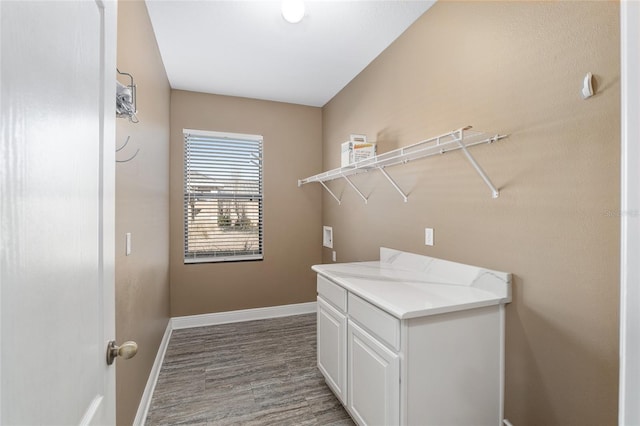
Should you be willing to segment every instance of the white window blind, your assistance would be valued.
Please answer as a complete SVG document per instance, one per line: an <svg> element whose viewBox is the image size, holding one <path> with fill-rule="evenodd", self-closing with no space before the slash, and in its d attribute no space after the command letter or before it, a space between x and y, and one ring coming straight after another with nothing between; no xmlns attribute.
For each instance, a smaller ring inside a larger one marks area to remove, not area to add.
<svg viewBox="0 0 640 426"><path fill-rule="evenodd" d="M263 197L262 136L212 132L184 129L184 263L250 260L263 259Z"/></svg>

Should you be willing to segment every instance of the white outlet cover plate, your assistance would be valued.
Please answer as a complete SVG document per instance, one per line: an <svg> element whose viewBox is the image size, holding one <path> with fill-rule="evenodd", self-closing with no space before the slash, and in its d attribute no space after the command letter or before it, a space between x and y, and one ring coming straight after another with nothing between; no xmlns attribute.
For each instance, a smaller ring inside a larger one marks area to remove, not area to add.
<svg viewBox="0 0 640 426"><path fill-rule="evenodd" d="M434 232L433 228L425 228L425 245L429 246L433 246L434 244Z"/></svg>

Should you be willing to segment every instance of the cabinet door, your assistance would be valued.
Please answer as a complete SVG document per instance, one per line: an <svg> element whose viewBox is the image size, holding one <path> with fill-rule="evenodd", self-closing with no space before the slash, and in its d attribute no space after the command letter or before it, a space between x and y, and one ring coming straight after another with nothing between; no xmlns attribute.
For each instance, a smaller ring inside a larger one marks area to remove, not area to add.
<svg viewBox="0 0 640 426"><path fill-rule="evenodd" d="M342 403L346 405L346 385L347 335L346 337L347 325L347 321L346 316L327 303L320 297L318 297L317 310L317 348L318 366L327 383L331 388Z"/></svg>
<svg viewBox="0 0 640 426"><path fill-rule="evenodd" d="M400 384L399 356L355 324L352 320L348 323L348 409L359 425L382 425L389 426L399 424Z"/></svg>

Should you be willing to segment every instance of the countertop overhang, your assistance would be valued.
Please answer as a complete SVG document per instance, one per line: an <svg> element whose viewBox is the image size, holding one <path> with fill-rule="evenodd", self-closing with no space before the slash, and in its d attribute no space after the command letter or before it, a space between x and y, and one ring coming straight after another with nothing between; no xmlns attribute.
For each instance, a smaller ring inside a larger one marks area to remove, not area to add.
<svg viewBox="0 0 640 426"><path fill-rule="evenodd" d="M425 256L384 248L380 248L380 261L327 264L311 266L314 271L394 316L400 319L406 319L508 303L511 301L511 274Z"/></svg>

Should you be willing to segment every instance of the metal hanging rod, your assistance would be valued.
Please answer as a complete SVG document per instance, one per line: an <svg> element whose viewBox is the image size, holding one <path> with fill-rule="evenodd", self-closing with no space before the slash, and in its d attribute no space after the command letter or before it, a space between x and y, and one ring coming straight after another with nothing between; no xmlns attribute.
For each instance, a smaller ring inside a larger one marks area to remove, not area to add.
<svg viewBox="0 0 640 426"><path fill-rule="evenodd" d="M140 148L138 148L134 154L127 159L125 160L120 160L116 159L117 164L118 163L125 163L130 161L134 159L138 154L140 150ZM130 140L130 136L128 136L123 144L123 145L118 148L116 148L116 153L120 151L126 147Z"/></svg>
<svg viewBox="0 0 640 426"><path fill-rule="evenodd" d="M341 201L328 187L325 182L343 177L367 204L367 198L348 177L373 170L378 169L402 197L404 201L408 202L408 196L392 178L385 169L385 167L407 163L411 161L461 149L467 159L490 189L494 199L500 195L498 190L493 184L486 173L469 152L467 148L479 144L492 143L508 136L470 130L472 126L467 126L448 133L418 142L414 144L397 149L362 160L344 167L334 169L303 179L298 180L298 186L318 181L332 196L340 205Z"/></svg>

